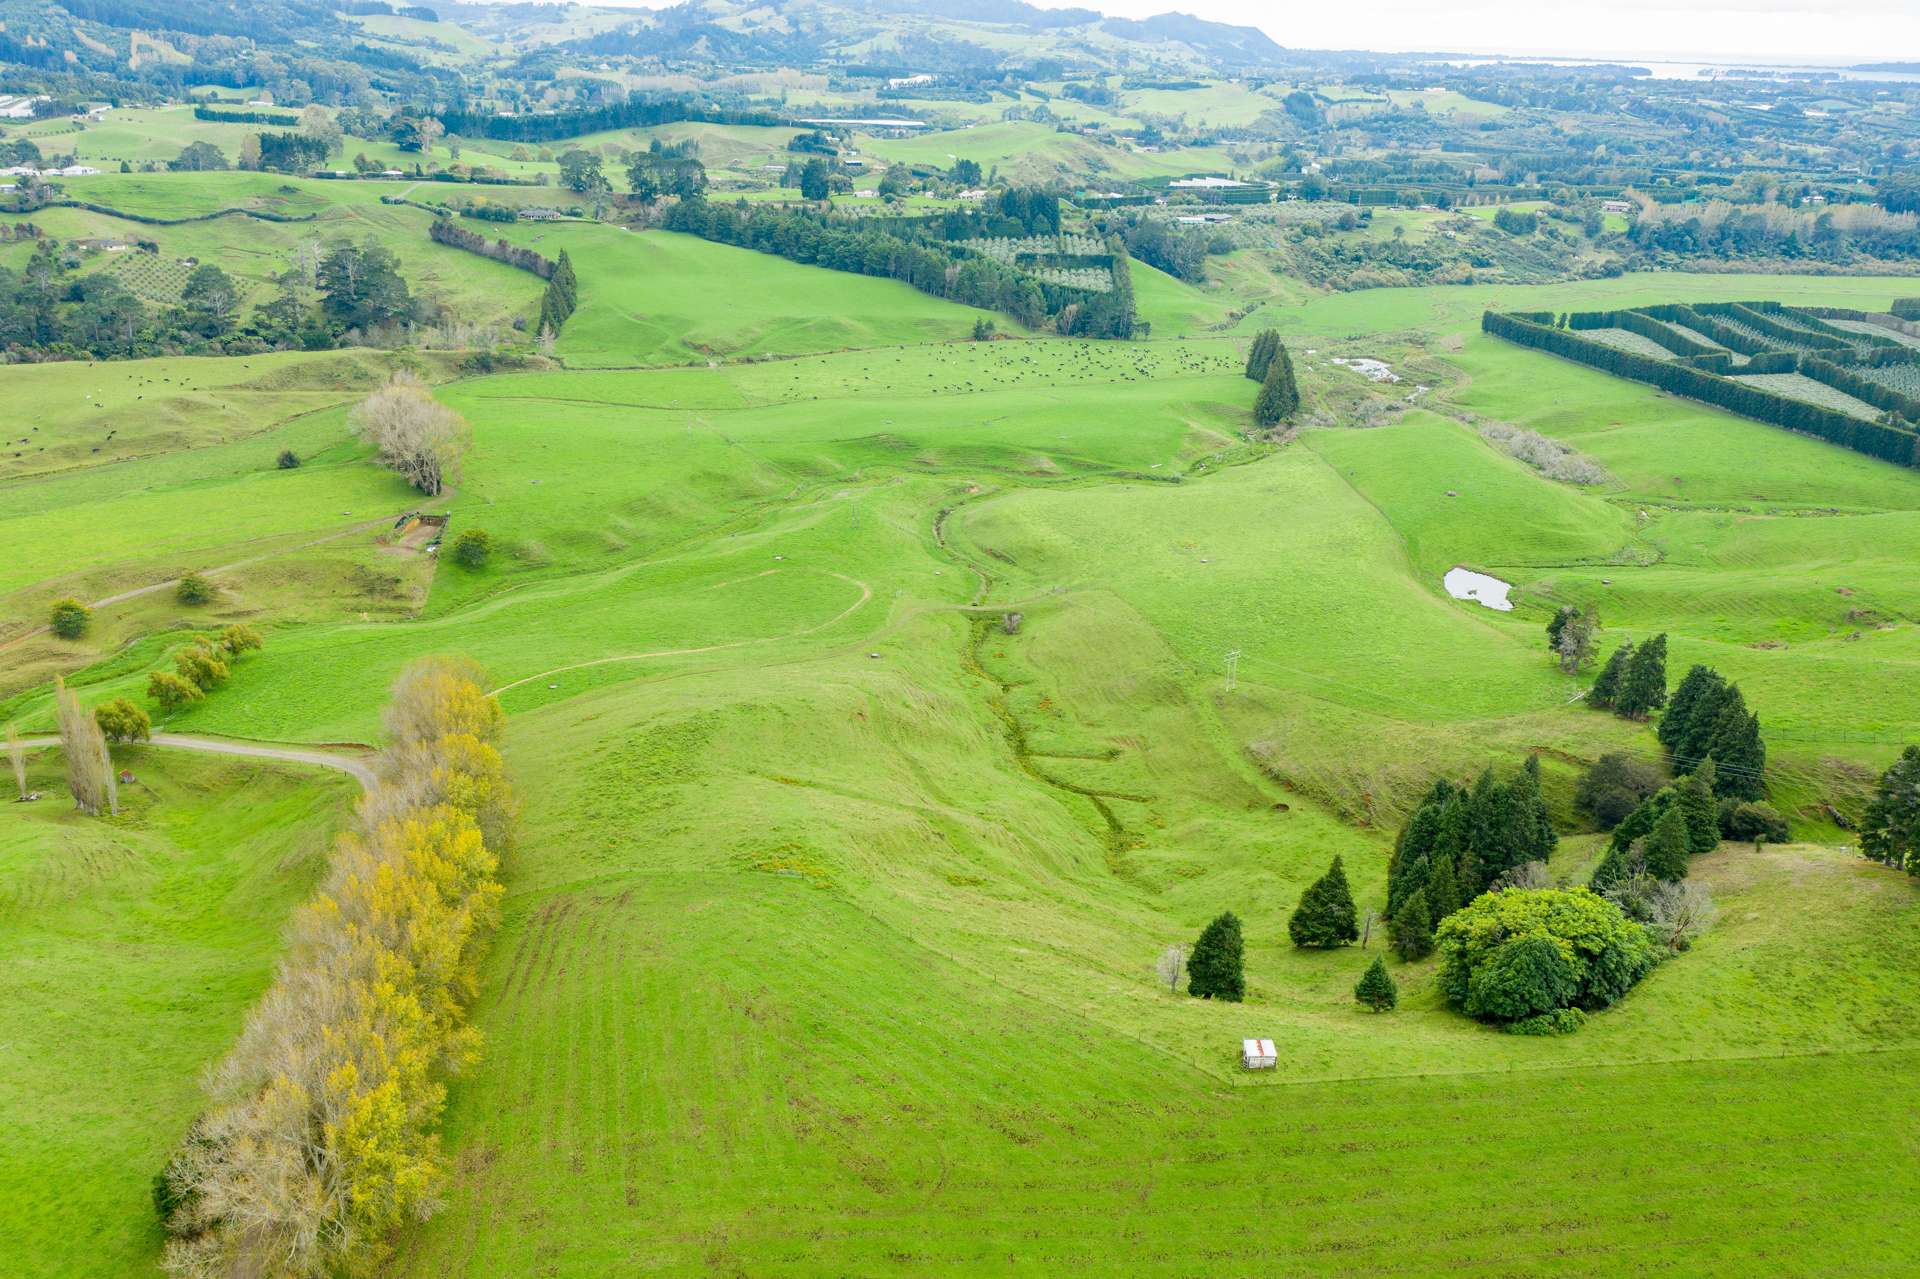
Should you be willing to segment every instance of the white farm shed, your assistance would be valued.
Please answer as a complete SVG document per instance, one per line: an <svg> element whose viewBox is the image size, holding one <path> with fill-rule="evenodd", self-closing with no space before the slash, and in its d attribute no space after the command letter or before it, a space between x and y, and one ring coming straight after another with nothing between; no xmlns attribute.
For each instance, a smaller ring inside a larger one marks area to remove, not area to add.
<svg viewBox="0 0 1920 1279"><path fill-rule="evenodd" d="M1273 1040L1261 1038L1243 1039L1242 1056L1243 1067L1247 1069L1271 1069L1277 1065L1277 1049Z"/></svg>

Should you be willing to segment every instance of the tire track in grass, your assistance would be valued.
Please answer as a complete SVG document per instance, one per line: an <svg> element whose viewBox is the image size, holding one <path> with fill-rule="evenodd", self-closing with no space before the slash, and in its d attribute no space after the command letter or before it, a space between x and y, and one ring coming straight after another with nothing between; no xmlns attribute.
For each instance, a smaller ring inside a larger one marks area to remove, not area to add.
<svg viewBox="0 0 1920 1279"><path fill-rule="evenodd" d="M610 656L570 664L526 676L491 690L488 696L497 696L519 686L575 670L613 664L709 653L765 644L807 636L828 629L857 611L873 598L873 590L867 583L844 574L828 570L828 575L859 588L860 596L855 602L825 621L803 629L782 634L708 645ZM754 577L761 577L785 570L769 570Z"/></svg>

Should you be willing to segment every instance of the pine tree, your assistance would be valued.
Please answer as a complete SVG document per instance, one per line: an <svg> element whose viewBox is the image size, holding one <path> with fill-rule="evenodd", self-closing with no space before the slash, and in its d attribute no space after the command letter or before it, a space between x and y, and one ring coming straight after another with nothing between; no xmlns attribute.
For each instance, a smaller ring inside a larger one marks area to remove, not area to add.
<svg viewBox="0 0 1920 1279"><path fill-rule="evenodd" d="M1264 382L1276 351L1281 343L1277 330L1268 329L1259 333L1252 344L1245 370L1245 376L1257 382Z"/></svg>
<svg viewBox="0 0 1920 1279"><path fill-rule="evenodd" d="M1663 633L1637 648L1627 668L1614 702L1617 713L1628 718L1643 719L1667 701L1665 666L1667 636Z"/></svg>
<svg viewBox="0 0 1920 1279"><path fill-rule="evenodd" d="M1376 1013L1394 1008L1397 1004L1397 986L1386 970L1383 959L1376 957L1356 986L1354 992L1356 1000Z"/></svg>
<svg viewBox="0 0 1920 1279"><path fill-rule="evenodd" d="M1303 947L1331 947L1357 941L1359 936L1356 910L1341 859L1337 854L1326 874L1307 888L1289 922L1289 935L1295 945Z"/></svg>
<svg viewBox="0 0 1920 1279"><path fill-rule="evenodd" d="M1702 698L1725 686L1725 681L1709 666L1695 664L1674 690L1655 732L1682 772L1693 761L1682 758L1681 747L1686 742L1691 716Z"/></svg>
<svg viewBox="0 0 1920 1279"><path fill-rule="evenodd" d="M1676 882L1685 878L1688 872L1689 844L1688 823L1681 804L1674 803L1659 817L1645 841L1644 857L1648 874L1663 881Z"/></svg>
<svg viewBox="0 0 1920 1279"><path fill-rule="evenodd" d="M1540 765L1538 755L1530 754L1523 765L1521 777L1516 780L1517 808L1524 824L1523 831L1526 835L1526 855L1521 861L1548 861L1558 845L1558 836L1552 822L1551 812L1540 790Z"/></svg>
<svg viewBox="0 0 1920 1279"><path fill-rule="evenodd" d="M1674 766L1681 771L1690 771L1710 755L1715 730L1722 713L1730 703L1739 703L1744 711L1744 700L1736 687L1716 675L1713 680L1704 684L1690 701L1683 721L1669 708L1667 714L1676 719L1677 727L1672 731Z"/></svg>
<svg viewBox="0 0 1920 1279"><path fill-rule="evenodd" d="M1427 879L1429 854L1438 835L1440 806L1430 801L1425 801L1416 809L1402 829L1389 865L1387 914L1393 915L1407 898L1423 886Z"/></svg>
<svg viewBox="0 0 1920 1279"><path fill-rule="evenodd" d="M1464 903L1455 859L1439 853L1434 857L1425 893L1429 911L1436 924L1459 909Z"/></svg>
<svg viewBox="0 0 1920 1279"><path fill-rule="evenodd" d="M555 289L564 303L566 312L569 316L578 306L578 282L567 251L563 248L558 256L553 274L550 278L550 283Z"/></svg>
<svg viewBox="0 0 1920 1279"><path fill-rule="evenodd" d="M1255 404L1254 414L1257 424L1264 426L1275 426L1293 414L1299 408L1299 397L1290 358L1284 346L1277 345Z"/></svg>
<svg viewBox="0 0 1920 1279"><path fill-rule="evenodd" d="M1187 962L1189 995L1203 998L1216 998L1226 1002L1241 1002L1244 997L1244 945L1240 920L1231 912L1224 912L1208 924L1196 941Z"/></svg>
<svg viewBox="0 0 1920 1279"><path fill-rule="evenodd" d="M1725 705L1715 723L1707 754L1716 764L1715 791L1720 796L1752 801L1764 798L1766 791L1764 775L1766 751L1757 714L1748 713L1737 685L1731 688Z"/></svg>
<svg viewBox="0 0 1920 1279"><path fill-rule="evenodd" d="M1634 645L1629 641L1618 647L1610 657L1588 692L1587 703L1595 708L1610 709L1614 707L1628 669L1633 659Z"/></svg>
<svg viewBox="0 0 1920 1279"><path fill-rule="evenodd" d="M1398 912L1389 918L1389 931L1390 945L1402 959L1410 962L1425 958L1434 948L1434 924L1424 889L1413 891Z"/></svg>
<svg viewBox="0 0 1920 1279"><path fill-rule="evenodd" d="M1719 843L1719 824L1716 798L1711 790L1717 765L1710 759L1694 772L1675 784L1677 799L1675 808L1682 813L1687 828L1689 852L1696 855L1711 852Z"/></svg>
<svg viewBox="0 0 1920 1279"><path fill-rule="evenodd" d="M1611 847L1623 849L1650 833L1658 819L1675 802L1676 794L1671 786L1663 788L1645 800L1616 826L1612 834Z"/></svg>

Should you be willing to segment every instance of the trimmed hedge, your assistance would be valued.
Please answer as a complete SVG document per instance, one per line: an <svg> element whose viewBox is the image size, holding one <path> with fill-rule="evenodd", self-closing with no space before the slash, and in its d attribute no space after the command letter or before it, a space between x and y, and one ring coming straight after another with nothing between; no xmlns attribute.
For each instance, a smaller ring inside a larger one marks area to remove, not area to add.
<svg viewBox="0 0 1920 1279"><path fill-rule="evenodd" d="M1540 321L1488 311L1482 315L1484 332L1764 422L1811 435L1899 465L1920 467L1920 438L1909 425L1866 421L1845 413L1790 398L1686 362L1658 360L1617 349Z"/></svg>

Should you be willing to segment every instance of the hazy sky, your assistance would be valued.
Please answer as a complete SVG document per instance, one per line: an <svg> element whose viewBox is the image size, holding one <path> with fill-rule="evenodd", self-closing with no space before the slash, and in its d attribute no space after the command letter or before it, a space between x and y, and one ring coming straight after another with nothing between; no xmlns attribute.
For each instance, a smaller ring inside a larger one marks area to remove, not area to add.
<svg viewBox="0 0 1920 1279"><path fill-rule="evenodd" d="M1118 16L1141 17L1172 10L1221 21L1258 27L1283 46L1320 49L1439 50L1712 61L1768 59L1777 63L1920 60L1920 0L1360 0L1356 3L1294 2L1283 5L1271 0L1030 0L1047 7L1087 7ZM675 0L584 0L640 7L661 7Z"/></svg>

